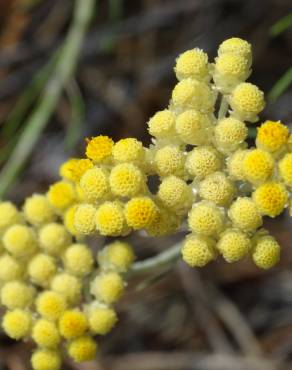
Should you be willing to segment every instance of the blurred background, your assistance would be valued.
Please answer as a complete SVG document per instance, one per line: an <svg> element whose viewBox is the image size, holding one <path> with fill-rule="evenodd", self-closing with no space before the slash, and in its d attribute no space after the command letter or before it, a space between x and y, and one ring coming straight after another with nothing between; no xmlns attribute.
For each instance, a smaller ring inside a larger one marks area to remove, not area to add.
<svg viewBox="0 0 292 370"><path fill-rule="evenodd" d="M266 92L268 104L260 119L281 120L289 126L292 121L292 0L107 0L77 0L76 4L71 0L0 0L0 198L8 198L20 205L25 197L34 192L45 192L49 184L58 179L58 167L68 156L82 156L85 145L84 137L100 134L110 135L115 139L134 136L147 145L151 141L146 129L146 123L150 116L167 105L175 81L173 69L175 59L179 53L194 47L201 47L213 58L219 45L224 39L234 36L245 38L252 43L254 52L253 74L250 80ZM291 224L287 214L275 220L268 220L265 225L283 246L282 260L278 267L266 273L259 270L245 261L230 266L219 261L200 271L189 269L180 262L176 265L131 279L126 295L117 307L120 319L119 325L107 337L100 339L100 354L96 362L82 365L67 362L63 369L106 370L183 370L292 369L292 231ZM33 346L29 343L16 343L0 334L0 369L24 370L29 368L29 351ZM135 234L130 238L140 258L145 258L169 247L181 239L182 235L165 238L154 239ZM251 140L255 133L251 129Z"/></svg>

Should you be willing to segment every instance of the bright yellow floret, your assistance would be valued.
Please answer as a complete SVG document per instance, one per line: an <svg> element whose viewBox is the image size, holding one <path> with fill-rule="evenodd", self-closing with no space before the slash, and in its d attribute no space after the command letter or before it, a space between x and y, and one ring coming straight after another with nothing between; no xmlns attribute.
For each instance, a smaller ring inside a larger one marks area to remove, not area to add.
<svg viewBox="0 0 292 370"><path fill-rule="evenodd" d="M231 152L239 148L240 146L245 140L247 138L248 130L246 126L243 122L238 120L231 117L229 117L219 121L214 130L216 144L219 149L226 153Z"/></svg>
<svg viewBox="0 0 292 370"><path fill-rule="evenodd" d="M22 222L22 218L20 214L17 209L11 202L6 201L4 202L0 202L0 233L1 233L6 230L5 229L14 224Z"/></svg>
<svg viewBox="0 0 292 370"><path fill-rule="evenodd" d="M95 231L95 219L96 209L93 205L85 203L78 205L75 211L74 221L74 225L78 233L84 235L89 235L94 233Z"/></svg>
<svg viewBox="0 0 292 370"><path fill-rule="evenodd" d="M261 216L257 209L256 205L251 198L245 197L240 197L234 201L229 210L228 214L231 220L235 226L244 231L253 231L262 226L263 221Z"/></svg>
<svg viewBox="0 0 292 370"><path fill-rule="evenodd" d="M159 212L158 208L152 199L148 197L137 197L132 199L126 204L125 209L125 214L126 220L128 225L134 229L141 229L149 226L153 223Z"/></svg>
<svg viewBox="0 0 292 370"><path fill-rule="evenodd" d="M247 41L237 37L234 37L227 39L221 43L218 49L218 53L219 55L227 53L234 53L240 55L241 55L247 58L251 61L251 56L252 51L251 44L247 42Z"/></svg>
<svg viewBox="0 0 292 370"><path fill-rule="evenodd" d="M3 243L6 250L16 257L23 257L28 256L35 252L37 248L36 236L33 229L27 226L23 225L13 225L7 229L3 237Z"/></svg>
<svg viewBox="0 0 292 370"><path fill-rule="evenodd" d="M19 309L14 309L16 310L5 312L7 313L3 316L2 327L5 332L10 338L18 340L27 337L30 333L31 326L32 322L32 317L31 312Z"/></svg>
<svg viewBox="0 0 292 370"><path fill-rule="evenodd" d="M45 223L51 222L54 220L55 216L53 209L50 204L46 196L38 194L35 194L30 197L26 199L23 209L26 220L31 224L35 226L39 226Z"/></svg>
<svg viewBox="0 0 292 370"><path fill-rule="evenodd" d="M68 353L71 358L78 363L81 362L91 361L92 360L96 357L97 345L94 339L90 336L86 335L70 341L67 347Z"/></svg>
<svg viewBox="0 0 292 370"><path fill-rule="evenodd" d="M245 176L243 170L243 162L245 157L248 152L248 150L238 150L232 154L227 160L227 166L228 172L231 178L235 180L244 180Z"/></svg>
<svg viewBox="0 0 292 370"><path fill-rule="evenodd" d="M52 348L58 346L61 340L61 339L58 328L54 322L44 319L38 319L35 323L32 330L32 338L37 345L41 347Z"/></svg>
<svg viewBox="0 0 292 370"><path fill-rule="evenodd" d="M288 153L280 160L279 165L279 172L281 177L287 186L291 187L292 185L292 153Z"/></svg>
<svg viewBox="0 0 292 370"><path fill-rule="evenodd" d="M157 172L160 176L164 176L175 175L179 176L183 174L185 158L183 153L178 146L168 145L158 150L155 155L154 159L154 163L156 166Z"/></svg>
<svg viewBox="0 0 292 370"><path fill-rule="evenodd" d="M202 198L206 200L212 201L218 205L223 206L229 205L233 198L235 194L235 187L233 183L230 179L225 176L223 172L216 172L209 175L199 184L199 193Z"/></svg>
<svg viewBox="0 0 292 370"><path fill-rule="evenodd" d="M28 265L28 273L33 282L38 285L45 287L49 284L50 279L53 277L57 270L57 266L56 261L53 257L50 256L45 254L40 253L38 254L32 258Z"/></svg>
<svg viewBox="0 0 292 370"><path fill-rule="evenodd" d="M174 133L175 117L174 113L171 111L166 109L166 110L161 111L157 112L152 118L151 117L148 123L148 127L149 133L153 136L157 138L167 138L171 137Z"/></svg>
<svg viewBox="0 0 292 370"><path fill-rule="evenodd" d="M22 308L26 308L32 304L35 292L34 288L20 281L10 281L3 285L1 292L1 301L3 305L9 309Z"/></svg>
<svg viewBox="0 0 292 370"><path fill-rule="evenodd" d="M70 181L74 181L74 174L72 170L74 167L75 163L77 163L79 159L77 158L69 158L68 160L61 164L61 165L59 168L59 176L62 177L62 178Z"/></svg>
<svg viewBox="0 0 292 370"><path fill-rule="evenodd" d="M24 267L22 262L16 259L8 254L2 254L0 258L0 281L5 282L20 279L24 271Z"/></svg>
<svg viewBox="0 0 292 370"><path fill-rule="evenodd" d="M79 234L79 233L75 226L75 214L78 207L78 204L75 204L73 205L67 209L63 216L64 216L63 219L64 225L69 233L73 235L74 236L78 236Z"/></svg>
<svg viewBox="0 0 292 370"><path fill-rule="evenodd" d="M90 169L94 166L91 160L89 159L79 159L73 162L72 165L70 169L71 173L71 180L75 182L79 182L81 178L86 171Z"/></svg>
<svg viewBox="0 0 292 370"><path fill-rule="evenodd" d="M59 320L59 329L60 333L63 337L67 339L71 339L76 338L84 334L88 328L88 322L86 317L84 313L78 310L66 310L62 315Z"/></svg>
<svg viewBox="0 0 292 370"><path fill-rule="evenodd" d="M66 302L63 296L60 294L56 292L52 291L44 291L37 297L36 304L36 309L39 314L46 319L51 320L58 320L61 315L62 315L66 308Z"/></svg>
<svg viewBox="0 0 292 370"><path fill-rule="evenodd" d="M112 153L112 151L114 144L113 140L107 136L99 135L101 136L98 136L94 137L87 141L86 154L87 157L92 160L96 163L100 163L104 161L110 157Z"/></svg>
<svg viewBox="0 0 292 370"><path fill-rule="evenodd" d="M110 182L110 187L113 194L122 197L132 197L136 195L145 191L146 184L145 183L145 179L141 171L138 167L133 164L129 163L124 163L114 166L111 172L109 180Z"/></svg>
<svg viewBox="0 0 292 370"><path fill-rule="evenodd" d="M76 197L75 189L71 183L64 181L59 181L50 186L49 190L47 194L48 199L52 207L61 212L63 211L71 205L75 201Z"/></svg>
<svg viewBox="0 0 292 370"><path fill-rule="evenodd" d="M62 224L54 223L49 223L41 228L39 235L39 243L41 248L48 253L54 255L60 255L64 250L71 242L72 239L70 235Z"/></svg>
<svg viewBox="0 0 292 370"><path fill-rule="evenodd" d="M120 203L116 202L109 202L109 201L102 204L97 210L95 217L95 225L97 229L101 235L116 236L125 234L128 230L127 227L123 209Z"/></svg>
<svg viewBox="0 0 292 370"><path fill-rule="evenodd" d="M134 138L125 138L127 139L122 139L117 142L114 146L113 151L113 157L116 162L120 163L127 162L131 162L137 164L142 164L142 162L144 158L144 150L143 146L141 142Z"/></svg>
<svg viewBox="0 0 292 370"><path fill-rule="evenodd" d="M92 270L93 266L93 262L94 262L91 250L87 246L83 244L74 244L69 246L65 252L63 258L64 266L66 270L74 275L82 277L88 275Z"/></svg>
<svg viewBox="0 0 292 370"><path fill-rule="evenodd" d="M264 269L268 269L274 266L279 261L280 257L280 247L276 240L273 237L269 236L265 236L263 237L258 239L252 253L252 257L255 264L260 268Z"/></svg>
<svg viewBox="0 0 292 370"><path fill-rule="evenodd" d="M222 231L224 223L224 215L220 208L213 203L208 201L203 201L194 204L193 207L189 213L188 218L188 223L190 228L194 233L201 234L207 236L215 236Z"/></svg>
<svg viewBox="0 0 292 370"><path fill-rule="evenodd" d="M89 309L88 318L90 331L95 335L104 335L111 331L112 329L115 325L117 321L117 317L116 312L112 309L108 307L99 305L98 307L93 307Z"/></svg>
<svg viewBox="0 0 292 370"><path fill-rule="evenodd" d="M252 197L260 213L271 217L275 217L281 213L284 209L287 203L288 199L288 195L287 191L284 186L280 183L272 181L263 184L256 189L253 194Z"/></svg>
<svg viewBox="0 0 292 370"><path fill-rule="evenodd" d="M38 350L34 352L31 358L31 362L33 370L58 370L61 368L62 360L60 353L56 350L42 349L38 349Z"/></svg>
<svg viewBox="0 0 292 370"><path fill-rule="evenodd" d="M92 202L96 202L103 199L104 200L109 194L110 189L109 186L109 174L107 170L98 167L94 167L86 171L81 178L80 182L80 186L87 200Z"/></svg>
<svg viewBox="0 0 292 370"><path fill-rule="evenodd" d="M216 149L210 146L202 146L194 149L188 154L186 162L186 167L189 173L197 179L203 179L208 175L218 170L222 167L222 161L220 155Z"/></svg>
<svg viewBox="0 0 292 370"><path fill-rule="evenodd" d="M156 216L154 221L148 226L145 229L148 235L154 237L158 237L166 235L172 234L176 231L177 231L181 223L181 216L176 213L172 212L169 208L165 208L161 206L160 205L159 210L159 211Z"/></svg>
<svg viewBox="0 0 292 370"><path fill-rule="evenodd" d="M256 140L257 147L261 149L266 150L270 152L275 152L280 150L284 147L288 140L289 131L287 126L283 125L280 121L265 121L258 129Z"/></svg>
<svg viewBox="0 0 292 370"><path fill-rule="evenodd" d="M242 166L245 179L254 184L258 184L264 182L270 178L273 172L274 168L274 160L270 153L267 152L260 149L254 149L249 151L248 151L244 158Z"/></svg>
<svg viewBox="0 0 292 370"><path fill-rule="evenodd" d="M193 78L199 80L205 80L208 75L208 55L201 49L196 48L194 49L186 51L179 56L176 61L176 65L174 69L178 80L181 80L187 78Z"/></svg>
<svg viewBox="0 0 292 370"><path fill-rule="evenodd" d="M92 281L90 291L96 298L96 299L101 301L107 304L111 304L116 302L122 295L124 291L124 283L121 277L118 273L112 272L107 272L99 275Z"/></svg>
<svg viewBox="0 0 292 370"><path fill-rule="evenodd" d="M54 277L51 282L51 289L59 294L70 304L75 304L79 302L81 297L81 288L82 288L80 280L76 277L70 274L66 273L60 273Z"/></svg>
<svg viewBox="0 0 292 370"><path fill-rule="evenodd" d="M213 240L206 237L193 235L191 233L185 240L183 244L182 251L182 257L185 262L192 267L202 267L204 266L216 258L216 253L214 249L215 244Z"/></svg>
<svg viewBox="0 0 292 370"><path fill-rule="evenodd" d="M235 262L239 260L248 254L251 248L251 241L248 235L243 232L236 229L229 229L224 232L216 246L219 251L222 255L225 260L230 263Z"/></svg>
<svg viewBox="0 0 292 370"><path fill-rule="evenodd" d="M97 257L100 268L104 270L112 270L118 272L126 272L131 264L134 262L135 256L132 248L127 242L116 241L110 244L105 247L99 252Z"/></svg>

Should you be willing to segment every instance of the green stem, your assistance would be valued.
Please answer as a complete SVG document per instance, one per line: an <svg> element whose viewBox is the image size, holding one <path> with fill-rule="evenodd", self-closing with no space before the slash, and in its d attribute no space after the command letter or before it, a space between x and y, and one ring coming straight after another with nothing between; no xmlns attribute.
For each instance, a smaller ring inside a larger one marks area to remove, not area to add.
<svg viewBox="0 0 292 370"><path fill-rule="evenodd" d="M223 94L222 97L221 102L218 114L218 120L219 120L225 117L228 110L228 103L226 98Z"/></svg>
<svg viewBox="0 0 292 370"><path fill-rule="evenodd" d="M18 143L15 147L8 161L2 170L0 177L0 199L6 193L15 180L16 176L21 169L31 153L41 133L47 124L56 107L64 87L68 82L74 73L82 45L83 40L87 30L94 8L95 0L76 0L75 5L75 9L72 24L60 53L59 59L56 65L52 78L50 78L38 105L28 119L27 123Z"/></svg>

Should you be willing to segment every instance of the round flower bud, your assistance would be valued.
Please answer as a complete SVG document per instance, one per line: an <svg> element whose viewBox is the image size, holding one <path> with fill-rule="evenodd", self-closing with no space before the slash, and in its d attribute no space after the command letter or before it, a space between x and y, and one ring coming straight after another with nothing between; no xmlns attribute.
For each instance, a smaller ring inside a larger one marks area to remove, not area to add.
<svg viewBox="0 0 292 370"><path fill-rule="evenodd" d="M60 294L56 292L47 290L49 291L47 291L42 292L37 298L36 303L36 311L43 317L48 320L52 320L53 321L58 320L61 315L62 315L66 308L66 302L64 297Z"/></svg>
<svg viewBox="0 0 292 370"><path fill-rule="evenodd" d="M56 223L51 223L42 227L39 232L39 239L40 247L46 252L53 255L60 255L64 250L71 242L71 237L64 226L60 224Z"/></svg>
<svg viewBox="0 0 292 370"><path fill-rule="evenodd" d="M38 319L35 323L33 327L32 334L32 338L37 345L41 347L52 348L58 346L61 340L59 332L57 327L55 323L51 321L44 319Z"/></svg>
<svg viewBox="0 0 292 370"><path fill-rule="evenodd" d="M172 234L176 231L177 231L181 223L181 219L179 215L176 213L172 212L168 209L167 209L160 207L159 211L153 222L148 226L147 226L145 230L146 230L147 234L153 237L166 236L164 235Z"/></svg>
<svg viewBox="0 0 292 370"><path fill-rule="evenodd" d="M108 171L102 168L97 167L93 167L84 173L80 180L80 187L84 193L85 197L88 201L95 202L103 200L108 196L110 191L108 177Z"/></svg>
<svg viewBox="0 0 292 370"><path fill-rule="evenodd" d="M214 249L214 244L215 244L213 240L206 237L201 236L197 236L190 234L185 240L183 244L182 251L182 257L185 262L192 267L202 267L204 266L216 258L216 253Z"/></svg>
<svg viewBox="0 0 292 370"><path fill-rule="evenodd" d="M130 163L123 163L115 166L111 171L109 180L110 182L110 187L113 194L122 197L132 197L136 195L145 191L146 184L145 183L145 179L140 169L136 166Z"/></svg>
<svg viewBox="0 0 292 370"><path fill-rule="evenodd" d="M97 345L94 339L90 336L86 335L70 341L67 347L68 353L71 358L77 363L82 362L90 361L94 359L96 357Z"/></svg>
<svg viewBox="0 0 292 370"><path fill-rule="evenodd" d="M54 277L51 282L51 289L55 292L59 293L69 304L75 304L79 302L81 297L81 284L80 280L76 277L70 274L66 273L60 273Z"/></svg>
<svg viewBox="0 0 292 370"><path fill-rule="evenodd" d="M16 224L8 228L3 236L3 243L6 250L16 257L25 257L30 255L35 252L37 248L37 244L35 235L32 228L28 227L28 226Z"/></svg>
<svg viewBox="0 0 292 370"><path fill-rule="evenodd" d="M116 202L109 202L109 201L102 204L97 210L95 217L95 224L96 228L101 235L113 236L117 236L125 234L128 231L124 214L123 209L120 203Z"/></svg>
<svg viewBox="0 0 292 370"><path fill-rule="evenodd" d="M245 57L249 60L251 65L252 51L251 44L247 42L247 41L240 38L234 37L227 39L221 43L218 49L218 55L221 55L227 53L232 53L240 55Z"/></svg>
<svg viewBox="0 0 292 370"><path fill-rule="evenodd" d="M186 167L189 173L197 179L203 179L208 175L218 170L222 167L222 161L220 155L216 149L210 146L204 146L195 148L188 154L186 162Z"/></svg>
<svg viewBox="0 0 292 370"><path fill-rule="evenodd" d="M289 132L288 128L279 121L276 122L272 121L265 121L258 129L256 140L257 147L264 150L274 153L282 149L287 144Z"/></svg>
<svg viewBox="0 0 292 370"><path fill-rule="evenodd" d="M245 157L248 152L248 150L238 150L232 154L227 160L227 166L228 172L231 178L235 180L241 180L241 181L245 179L245 176L243 170L243 161Z"/></svg>
<svg viewBox="0 0 292 370"><path fill-rule="evenodd" d="M284 186L280 183L272 181L261 185L256 189L252 195L252 198L256 205L258 210L262 215L266 215L271 217L275 217L279 215L284 209L287 203L288 199L288 194Z"/></svg>
<svg viewBox="0 0 292 370"><path fill-rule="evenodd" d="M174 69L176 74L177 79L180 80L187 78L193 78L197 80L205 80L208 76L208 55L201 49L196 48L194 49L186 51L179 56L176 61L176 65Z"/></svg>
<svg viewBox="0 0 292 370"><path fill-rule="evenodd" d="M226 206L230 204L235 194L235 188L233 182L226 177L223 172L216 172L209 175L199 184L199 194L202 198L213 202L220 206Z"/></svg>
<svg viewBox="0 0 292 370"><path fill-rule="evenodd" d="M195 110L190 110L185 111L177 116L175 127L177 133L182 141L187 144L196 145L200 145L208 143L210 140L210 135L212 131L212 124L211 120L208 115L199 112Z"/></svg>
<svg viewBox="0 0 292 370"><path fill-rule="evenodd" d="M252 246L250 238L246 234L241 231L234 229L229 229L224 232L216 246L219 251L222 255L225 260L230 263L235 262L239 260L248 254Z"/></svg>
<svg viewBox="0 0 292 370"><path fill-rule="evenodd" d="M28 273L32 281L36 284L45 287L49 284L50 279L55 275L57 268L56 262L54 258L50 256L45 254L40 253L38 254L32 258L28 265Z"/></svg>
<svg viewBox="0 0 292 370"><path fill-rule="evenodd" d="M23 273L24 269L24 267L22 263L13 257L8 254L3 254L0 258L0 281L5 282L20 279Z"/></svg>
<svg viewBox="0 0 292 370"><path fill-rule="evenodd" d="M100 135L87 140L86 154L87 158L91 159L92 160L96 163L101 163L108 159L111 155L114 144L113 140L107 136Z"/></svg>
<svg viewBox="0 0 292 370"><path fill-rule="evenodd" d="M149 133L153 136L157 138L170 138L174 135L175 116L173 112L167 109L165 109L165 110L157 112L149 121L148 123L148 127Z"/></svg>
<svg viewBox="0 0 292 370"><path fill-rule="evenodd" d="M125 215L127 224L134 229L141 229L150 226L155 220L159 212L158 208L151 198L147 197L135 197L128 202L125 207Z"/></svg>
<svg viewBox="0 0 292 370"><path fill-rule="evenodd" d="M48 200L52 207L56 209L57 211L62 212L67 208L72 205L76 198L76 195L74 187L71 183L64 181L59 181L50 186L49 190L47 194Z"/></svg>
<svg viewBox="0 0 292 370"><path fill-rule="evenodd" d="M248 134L248 130L246 126L243 122L238 120L231 117L223 119L219 121L214 130L216 146L221 150L226 153L231 152L239 148L240 146L246 139Z"/></svg>
<svg viewBox="0 0 292 370"><path fill-rule="evenodd" d="M32 304L34 296L35 290L30 286L20 281L10 281L3 285L1 292L1 300L2 304L9 309L23 308L27 307Z"/></svg>
<svg viewBox="0 0 292 370"><path fill-rule="evenodd" d="M67 271L72 274L78 276L82 277L88 275L92 270L93 266L93 262L94 262L91 250L87 246L83 244L74 244L68 247L64 254L63 259L64 266Z"/></svg>
<svg viewBox="0 0 292 370"><path fill-rule="evenodd" d="M91 294L95 296L97 300L99 300L107 304L111 304L116 302L122 295L124 291L124 283L120 275L114 272L107 272L96 276L96 278L92 281L90 289Z"/></svg>
<svg viewBox="0 0 292 370"><path fill-rule="evenodd" d="M228 212L229 217L235 226L240 229L247 232L254 231L262 225L263 221L261 216L257 209L256 205L253 200L247 197L238 197L232 204Z"/></svg>
<svg viewBox="0 0 292 370"><path fill-rule="evenodd" d="M62 177L62 178L70 181L74 181L74 178L73 169L75 165L78 161L78 158L69 158L68 160L61 164L61 165L59 168L59 176Z"/></svg>
<svg viewBox="0 0 292 370"><path fill-rule="evenodd" d="M256 86L250 83L244 82L236 86L236 87L232 92L229 102L234 112L234 114L238 119L247 120L254 123L258 119L257 115L263 110L265 105L264 96L263 92Z"/></svg>
<svg viewBox="0 0 292 370"><path fill-rule="evenodd" d="M53 209L50 204L46 196L38 194L35 194L28 198L27 198L24 204L23 209L26 220L31 224L35 226L39 226L53 221L55 217Z"/></svg>
<svg viewBox="0 0 292 370"><path fill-rule="evenodd" d="M61 335L62 336L67 339L71 339L79 337L85 333L87 331L88 327L88 322L86 317L84 313L78 310L66 310L62 315L59 320L59 331Z"/></svg>
<svg viewBox="0 0 292 370"><path fill-rule="evenodd" d="M292 153L287 153L280 161L278 167L279 165L279 172L281 177L286 185L290 187L292 186Z"/></svg>
<svg viewBox="0 0 292 370"><path fill-rule="evenodd" d="M17 223L21 223L22 222L22 218L20 214L17 209L11 202L6 201L4 202L0 202L0 233L2 234L3 231L9 227Z"/></svg>
<svg viewBox="0 0 292 370"><path fill-rule="evenodd" d="M220 209L214 203L207 201L200 201L202 202L195 203L189 213L188 218L188 223L189 227L194 233L201 234L207 236L215 236L222 231L224 223L224 215Z"/></svg>
<svg viewBox="0 0 292 370"><path fill-rule="evenodd" d="M94 233L95 231L95 221L96 209L93 205L85 203L78 205L75 211L74 224L75 227L78 233L82 235L89 235Z"/></svg>
<svg viewBox="0 0 292 370"><path fill-rule="evenodd" d="M135 257L133 250L129 244L125 242L116 241L110 244L109 244L100 251L98 252L97 259L100 267L104 270L112 270L118 272L126 272L134 261Z"/></svg>
<svg viewBox="0 0 292 370"><path fill-rule="evenodd" d="M254 149L247 152L243 160L242 166L245 179L254 184L258 184L264 182L271 177L274 169L274 162L273 158L270 153L267 152L260 149Z"/></svg>
<svg viewBox="0 0 292 370"><path fill-rule="evenodd" d="M260 268L264 269L268 269L274 266L279 261L280 257L280 247L276 240L273 237L269 236L265 236L259 239L258 239L252 253L252 258L255 264Z"/></svg>
<svg viewBox="0 0 292 370"><path fill-rule="evenodd" d="M78 183L85 172L90 169L94 166L91 160L87 159L78 159L73 162L72 163L70 170L71 173L70 180L74 182Z"/></svg>
<svg viewBox="0 0 292 370"><path fill-rule="evenodd" d="M200 111L204 113L212 112L214 110L215 96L214 92L210 88L206 83L195 80L195 79L188 78L179 82L174 88L172 94L172 102L175 108L182 109L182 110L189 109L194 109Z"/></svg>
<svg viewBox="0 0 292 370"><path fill-rule="evenodd" d="M157 171L160 176L164 176L175 175L179 176L183 174L184 168L184 163L185 161L184 154L179 147L172 145L168 145L158 150L155 155L154 159L154 163L156 166Z"/></svg>
<svg viewBox="0 0 292 370"><path fill-rule="evenodd" d="M90 308L88 315L89 328L91 332L95 335L104 335L111 331L115 325L117 321L117 316L114 310L108 307L104 306L104 307L100 305L99 307L94 307Z"/></svg>
<svg viewBox="0 0 292 370"><path fill-rule="evenodd" d="M32 320L32 316L30 312L19 309L14 309L16 310L6 312L3 317L2 326L5 333L11 338L17 340L24 338L28 336L30 332Z"/></svg>
<svg viewBox="0 0 292 370"><path fill-rule="evenodd" d="M121 163L128 162L136 163L137 165L142 164L142 162L144 158L144 150L143 146L141 142L134 138L125 138L127 139L122 139L117 142L114 146L113 151L113 157L116 162Z"/></svg>
<svg viewBox="0 0 292 370"><path fill-rule="evenodd" d="M38 350L34 352L31 358L31 362L33 370L59 370L61 367L62 361L60 353L56 350L42 349L38 349Z"/></svg>
<svg viewBox="0 0 292 370"><path fill-rule="evenodd" d="M75 226L75 214L78 207L78 204L75 204L68 208L64 214L64 218L63 219L64 225L69 233L73 235L74 236L78 236L79 234Z"/></svg>

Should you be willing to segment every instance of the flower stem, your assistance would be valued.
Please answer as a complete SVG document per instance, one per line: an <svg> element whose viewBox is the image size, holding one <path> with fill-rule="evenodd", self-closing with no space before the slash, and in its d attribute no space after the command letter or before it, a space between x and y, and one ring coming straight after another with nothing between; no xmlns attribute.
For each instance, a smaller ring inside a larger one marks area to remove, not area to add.
<svg viewBox="0 0 292 370"><path fill-rule="evenodd" d="M222 97L221 102L218 114L218 120L219 120L225 117L228 110L228 103L226 98L223 94Z"/></svg>

